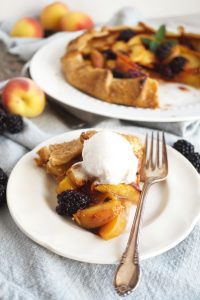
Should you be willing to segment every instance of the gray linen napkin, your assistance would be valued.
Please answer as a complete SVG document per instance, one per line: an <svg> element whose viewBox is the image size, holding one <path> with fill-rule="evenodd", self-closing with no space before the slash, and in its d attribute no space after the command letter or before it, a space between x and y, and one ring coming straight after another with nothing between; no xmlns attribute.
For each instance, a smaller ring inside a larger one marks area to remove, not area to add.
<svg viewBox="0 0 200 300"><path fill-rule="evenodd" d="M16 227L9 214L7 208L0 209L0 267L0 300L91 300L95 299L100 300L117 300L122 299L117 296L112 286L112 280L116 266L108 265L87 264L60 257L33 242L28 238ZM142 275L140 284L137 290L131 295L126 298L128 300L132 299L137 300L200 300L200 277L199 273L200 263L199 253L200 237L200 225L198 224L189 236L178 246L162 255L156 257L142 262Z"/></svg>
<svg viewBox="0 0 200 300"><path fill-rule="evenodd" d="M115 266L109 265L92 265L78 262L63 258L54 254L33 242L22 233L15 225L6 207L0 210L0 293L0 299L5 300L82 300L103 299L107 300L120 299L116 294L112 286L112 280L115 269ZM187 300L191 299L196 300L200 298L200 276L198 271L200 266L199 250L200 238L200 226L198 224L188 238L176 247L162 255L148 260L142 263L142 278L139 288L131 295L126 298L131 299L146 300L150 299L154 300L167 299L171 300L180 299ZM9 171L19 158L29 149L42 140L55 134L69 130L67 120L62 118L59 113L55 113L54 108L49 104L44 115L43 115L33 122L25 120L25 131L17 135L9 135L9 140L5 137L1 137L0 142L0 164ZM110 120L98 124L98 126L108 128L124 128L119 121ZM125 127L138 133L146 132L146 129L130 126ZM169 134L166 135L169 142L175 141L177 137Z"/></svg>
<svg viewBox="0 0 200 300"><path fill-rule="evenodd" d="M0 299L5 300L90 300L94 299L102 300L120 299L113 290L112 281L115 266L109 265L91 265L70 260L56 255L33 242L22 233L14 223L6 207L0 209ZM199 273L200 261L199 255L200 233L200 227L198 223L188 238L173 249L155 258L142 262L142 278L140 286L135 293L127 297L127 299L149 300L172 299L195 300L200 299L200 277ZM0 136L0 165L9 173L21 156L44 140L54 135L68 131L81 122L51 102L49 102L44 114L34 119L24 119L25 125L24 131L19 134ZM167 141L171 144L179 137L183 135L196 144L196 146L200 151L200 134L199 121L191 124L187 123L164 124L167 133ZM98 119L96 124L93 117L91 125L104 128L126 128L134 132L143 133L151 129L144 127L162 128L163 124L130 123L111 119ZM32 54L31 49L37 49L37 42L31 41L11 40L2 29L0 39L7 43L10 52L15 48L16 53L27 53L27 60ZM78 117L85 119L79 112ZM40 43L46 43L42 39Z"/></svg>

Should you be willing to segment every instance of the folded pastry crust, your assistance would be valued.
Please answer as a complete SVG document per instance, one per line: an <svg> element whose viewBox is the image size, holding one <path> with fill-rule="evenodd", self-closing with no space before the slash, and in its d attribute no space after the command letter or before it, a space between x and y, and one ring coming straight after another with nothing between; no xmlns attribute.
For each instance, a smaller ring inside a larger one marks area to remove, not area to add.
<svg viewBox="0 0 200 300"><path fill-rule="evenodd" d="M60 144L55 144L47 146L42 147L37 153L38 155L35 159L36 162L38 166L43 167L46 169L47 173L53 175L56 179L60 180L65 174L67 169L81 156L83 145L80 140L81 139L76 139L69 142L65 142Z"/></svg>
<svg viewBox="0 0 200 300"><path fill-rule="evenodd" d="M155 108L159 106L157 91L158 84L157 81L146 76L142 77L126 79L118 79L113 77L111 70L107 69L95 68L83 59L82 55L76 50L75 50L65 55L62 59L62 69L66 79L70 84L86 93L98 98L107 102L131 106L141 107L148 108L148 107Z"/></svg>
<svg viewBox="0 0 200 300"><path fill-rule="evenodd" d="M84 141L92 137L97 131L88 131L84 132L80 135L80 138L67 142L45 146L38 150L35 160L38 166L45 168L46 172L56 178L57 181L59 181L65 176L67 171L74 163L82 160L81 154L82 154L83 145ZM138 137L131 135L122 135L127 139L131 145L133 150L139 161L138 166L137 182L139 183L140 179L140 170L142 161L143 151L143 146Z"/></svg>

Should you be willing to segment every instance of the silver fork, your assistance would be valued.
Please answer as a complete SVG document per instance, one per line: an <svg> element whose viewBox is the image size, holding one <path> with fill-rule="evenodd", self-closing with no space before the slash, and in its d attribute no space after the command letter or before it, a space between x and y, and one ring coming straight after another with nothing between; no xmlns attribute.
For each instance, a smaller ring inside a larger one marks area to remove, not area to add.
<svg viewBox="0 0 200 300"><path fill-rule="evenodd" d="M125 296L131 293L135 289L138 284L140 277L140 266L139 262L138 241L139 231L143 209L144 207L145 197L151 185L157 182L165 180L168 174L168 165L166 145L164 133L163 133L161 139L158 131L156 139L154 139L153 131L149 142L148 134L146 135L145 144L145 148L142 167L141 175L141 179L144 183L141 194L140 199L136 211L128 242L125 251L122 256L120 263L116 271L113 284L117 292L120 296Z"/></svg>

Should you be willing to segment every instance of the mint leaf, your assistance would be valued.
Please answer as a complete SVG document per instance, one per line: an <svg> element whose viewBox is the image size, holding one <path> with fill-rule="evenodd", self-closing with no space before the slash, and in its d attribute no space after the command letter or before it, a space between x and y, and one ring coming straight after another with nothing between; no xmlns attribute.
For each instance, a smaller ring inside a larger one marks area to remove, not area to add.
<svg viewBox="0 0 200 300"><path fill-rule="evenodd" d="M155 38L156 42L160 42L165 38L166 30L166 26L165 25L161 25L157 31L154 36L155 36Z"/></svg>
<svg viewBox="0 0 200 300"><path fill-rule="evenodd" d="M142 37L141 40L143 44L149 48L150 47L151 39L146 38Z"/></svg>
<svg viewBox="0 0 200 300"><path fill-rule="evenodd" d="M159 43L155 41L151 41L149 47L149 49L153 52L155 52L157 49L159 45Z"/></svg>
<svg viewBox="0 0 200 300"><path fill-rule="evenodd" d="M147 46L150 51L155 52L157 48L159 45L159 43L157 41L146 38L141 38L142 43L146 46Z"/></svg>
<svg viewBox="0 0 200 300"><path fill-rule="evenodd" d="M148 49L153 52L156 52L157 49L160 44L164 41L166 33L166 29L165 25L161 25L155 34L154 33L153 40L151 37L151 39L143 37L141 38L141 42L146 46L147 46ZM173 46L174 46L178 43L177 42L176 40L169 40L166 42L168 42Z"/></svg>

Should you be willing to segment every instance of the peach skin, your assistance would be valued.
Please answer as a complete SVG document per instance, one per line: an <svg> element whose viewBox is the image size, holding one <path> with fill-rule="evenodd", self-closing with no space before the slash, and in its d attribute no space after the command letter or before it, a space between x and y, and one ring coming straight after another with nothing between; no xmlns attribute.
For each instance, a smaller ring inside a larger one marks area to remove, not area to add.
<svg viewBox="0 0 200 300"><path fill-rule="evenodd" d="M49 30L57 31L59 28L59 23L61 19L64 15L68 13L69 10L67 6L64 4L60 2L55 2L45 7L42 11L40 15L40 18L43 28Z"/></svg>
<svg viewBox="0 0 200 300"><path fill-rule="evenodd" d="M10 80L3 89L2 96L2 101L3 105L8 112L26 117L35 117L41 114L44 110L46 101L44 92L30 79L21 77Z"/></svg>
<svg viewBox="0 0 200 300"><path fill-rule="evenodd" d="M127 222L125 214L125 212L123 211L112 220L101 227L99 229L98 233L104 240L108 240L118 236L123 232L126 226Z"/></svg>
<svg viewBox="0 0 200 300"><path fill-rule="evenodd" d="M94 24L92 20L89 16L84 13L71 11L64 15L63 17L60 21L60 29L63 31L76 31L84 29L88 29L94 26Z"/></svg>
<svg viewBox="0 0 200 300"><path fill-rule="evenodd" d="M25 17L18 20L14 25L11 31L10 35L13 37L29 37L38 38L42 38L44 34L43 31L43 29L39 21L33 18L29 17Z"/></svg>

